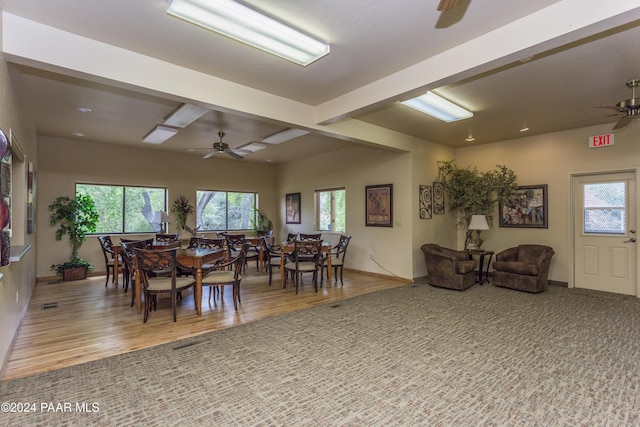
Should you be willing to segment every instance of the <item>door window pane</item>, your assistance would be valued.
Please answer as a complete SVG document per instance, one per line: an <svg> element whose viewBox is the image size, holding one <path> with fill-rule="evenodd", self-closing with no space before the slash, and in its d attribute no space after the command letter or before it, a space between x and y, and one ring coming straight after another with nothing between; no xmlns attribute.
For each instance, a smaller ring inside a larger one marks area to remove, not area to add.
<svg viewBox="0 0 640 427"><path fill-rule="evenodd" d="M584 233L617 234L625 234L626 228L626 181L616 182L590 184L585 184L583 193L584 205Z"/></svg>

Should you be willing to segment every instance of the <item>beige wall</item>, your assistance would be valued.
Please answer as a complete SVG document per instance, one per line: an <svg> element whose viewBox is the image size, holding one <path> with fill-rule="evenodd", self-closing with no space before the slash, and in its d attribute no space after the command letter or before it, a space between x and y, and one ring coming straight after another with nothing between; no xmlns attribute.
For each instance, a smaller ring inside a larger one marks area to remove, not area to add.
<svg viewBox="0 0 640 427"><path fill-rule="evenodd" d="M55 275L50 266L67 260L69 256L68 240L55 241L55 228L48 223L49 214L47 207L60 195L74 196L75 183L109 184L164 187L168 188L169 205L178 195L184 195L195 205L195 189L258 192L260 208L274 221L275 227L278 227L276 204L276 168L271 164L211 159L202 159L196 156L179 153L171 153L140 148L129 148L97 143L41 137L39 141L39 156L38 237L39 241L37 271L38 278ZM79 256L94 263L97 271L104 271L103 256L96 238L91 236L80 250ZM169 231L176 231L174 218L170 216ZM190 216L191 227L195 227L195 217Z"/></svg>
<svg viewBox="0 0 640 427"><path fill-rule="evenodd" d="M596 173L605 171L638 170L640 166L640 130L636 121L633 125L615 133L615 145L603 148L588 149L588 137L611 132L611 124L537 136L516 140L459 149L456 154L456 163L460 166L472 165L483 171L492 169L498 164L503 164L512 169L517 175L519 185L548 184L549 229L533 229L499 228L496 209L492 230L482 232L485 242L483 247L497 251L523 243L541 243L553 247L556 253L551 264L549 278L555 280L569 283L572 254L570 243L571 217L571 203L572 199L570 180L572 174ZM461 247L464 238L459 231L458 243ZM639 186L636 186L636 201L640 201Z"/></svg>
<svg viewBox="0 0 640 427"><path fill-rule="evenodd" d="M412 158L410 153L400 153L362 147L356 147L302 159L280 166L278 172L278 187L281 212L279 220L283 225L282 232L310 232L314 230L314 190L338 187L346 187L346 233L352 236L346 261L346 267L359 270L397 276L407 279L413 278L412 267L411 248L413 220L412 203L414 195L410 185L412 178ZM365 185L393 184L393 227L365 227ZM301 192L302 212L301 224L285 224L283 216L285 194ZM324 233L322 238L337 241L337 236ZM378 266L370 257L378 261Z"/></svg>
<svg viewBox="0 0 640 427"><path fill-rule="evenodd" d="M20 262L13 262L8 266L0 268L3 278L0 282L0 368L4 367L9 348L29 301L35 281L35 267L36 247L35 234L26 234L26 163L15 163L12 184L13 199L12 204L12 231L11 246L31 245L32 249L24 256ZM28 117L20 112L20 101L16 95L17 90L22 84L19 73L11 66L6 63L4 56L0 52L0 127L8 138L10 131L16 136L21 146L27 155L26 162L32 161L37 168L36 157L36 140L35 129L29 125Z"/></svg>

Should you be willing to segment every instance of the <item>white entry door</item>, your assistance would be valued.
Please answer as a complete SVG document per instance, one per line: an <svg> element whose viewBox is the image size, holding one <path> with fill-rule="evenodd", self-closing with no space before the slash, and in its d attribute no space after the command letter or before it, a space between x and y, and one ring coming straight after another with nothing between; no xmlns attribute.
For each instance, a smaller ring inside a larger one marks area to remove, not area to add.
<svg viewBox="0 0 640 427"><path fill-rule="evenodd" d="M575 208L574 228L575 268L575 287L632 295L637 295L636 274L636 250L635 173L627 173L606 174L574 177Z"/></svg>

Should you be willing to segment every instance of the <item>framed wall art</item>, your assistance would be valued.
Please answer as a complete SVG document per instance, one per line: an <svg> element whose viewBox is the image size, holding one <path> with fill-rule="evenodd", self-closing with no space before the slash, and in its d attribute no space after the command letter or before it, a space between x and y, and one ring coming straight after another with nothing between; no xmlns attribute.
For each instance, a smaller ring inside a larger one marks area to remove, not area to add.
<svg viewBox="0 0 640 427"><path fill-rule="evenodd" d="M444 193L443 182L433 182L433 214L444 214L445 212Z"/></svg>
<svg viewBox="0 0 640 427"><path fill-rule="evenodd" d="M509 199L506 206L500 205L499 210L499 227L529 228L548 228L548 206L547 183L541 185L519 186L515 192L514 196Z"/></svg>
<svg viewBox="0 0 640 427"><path fill-rule="evenodd" d="M291 193L286 195L285 199L286 217L286 224L301 224L301 193Z"/></svg>
<svg viewBox="0 0 640 427"><path fill-rule="evenodd" d="M366 226L393 227L393 184L385 184L383 185L373 185L365 187L365 207L366 205L365 222Z"/></svg>
<svg viewBox="0 0 640 427"><path fill-rule="evenodd" d="M419 185L419 219L428 219L432 218L432 187L429 185Z"/></svg>

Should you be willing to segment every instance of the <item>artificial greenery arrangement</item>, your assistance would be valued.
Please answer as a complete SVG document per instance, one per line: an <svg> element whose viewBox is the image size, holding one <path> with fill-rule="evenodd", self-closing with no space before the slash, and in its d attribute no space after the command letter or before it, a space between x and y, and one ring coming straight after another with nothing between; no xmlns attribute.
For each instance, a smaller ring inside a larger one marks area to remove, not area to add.
<svg viewBox="0 0 640 427"><path fill-rule="evenodd" d="M71 252L69 261L59 264L54 264L50 267L62 275L64 270L74 268L85 268L88 272L94 267L91 263L78 257L78 251L85 241L88 233L95 232L99 219L99 214L93 200L90 196L79 193L77 193L75 199L65 196L58 197L48 208L51 213L50 218L50 222L51 226L60 225L55 235L55 240L60 241L64 235L68 236L69 241L71 248Z"/></svg>
<svg viewBox="0 0 640 427"><path fill-rule="evenodd" d="M265 235L273 230L273 226L272 221L268 218L264 212L254 206L253 208L255 215L254 219L251 220L251 225L252 231L256 236Z"/></svg>
<svg viewBox="0 0 640 427"><path fill-rule="evenodd" d="M467 228L473 215L485 215L490 224L497 203L505 204L514 193L517 188L517 178L514 172L505 166L497 164L496 169L485 172L479 172L475 167L460 168L452 161L437 161L444 189L448 196L450 208L458 214L458 225ZM470 232L467 232L467 239L470 239Z"/></svg>
<svg viewBox="0 0 640 427"><path fill-rule="evenodd" d="M180 195L171 205L170 212L175 216L177 223L178 229L187 231L194 236L196 235L197 229L192 229L186 224L189 216L195 212L195 210L193 206L185 196Z"/></svg>

